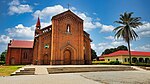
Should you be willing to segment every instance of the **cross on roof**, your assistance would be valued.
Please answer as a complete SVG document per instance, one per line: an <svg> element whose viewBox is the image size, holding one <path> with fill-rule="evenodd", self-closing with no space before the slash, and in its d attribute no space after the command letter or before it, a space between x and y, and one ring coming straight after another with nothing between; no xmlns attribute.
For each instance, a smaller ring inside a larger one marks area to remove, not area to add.
<svg viewBox="0 0 150 84"><path fill-rule="evenodd" d="M66 4L68 5L68 9L69 11L69 6L72 6L70 4Z"/></svg>

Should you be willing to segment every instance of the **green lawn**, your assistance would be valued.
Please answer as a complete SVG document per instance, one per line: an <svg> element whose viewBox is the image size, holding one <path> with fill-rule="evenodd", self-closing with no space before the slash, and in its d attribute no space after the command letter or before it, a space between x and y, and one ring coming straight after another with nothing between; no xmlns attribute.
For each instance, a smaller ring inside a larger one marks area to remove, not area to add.
<svg viewBox="0 0 150 84"><path fill-rule="evenodd" d="M25 65L15 65L13 66L0 66L0 76L11 76L9 75L18 69L24 66Z"/></svg>

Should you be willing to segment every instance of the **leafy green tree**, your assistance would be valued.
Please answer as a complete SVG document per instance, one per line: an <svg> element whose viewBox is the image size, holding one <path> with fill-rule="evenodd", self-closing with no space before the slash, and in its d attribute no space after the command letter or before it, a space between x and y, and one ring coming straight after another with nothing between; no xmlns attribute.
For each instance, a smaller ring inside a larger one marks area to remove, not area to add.
<svg viewBox="0 0 150 84"><path fill-rule="evenodd" d="M103 53L102 51L102 55L110 54L111 53L115 52L119 50L128 50L126 46L122 45L120 46L116 47L118 48L114 48L106 49Z"/></svg>
<svg viewBox="0 0 150 84"><path fill-rule="evenodd" d="M1 61L5 61L5 59L7 51L5 49L5 51L1 53L0 60Z"/></svg>
<svg viewBox="0 0 150 84"><path fill-rule="evenodd" d="M92 59L93 59L97 58L97 54L96 54L95 50L91 49L91 55Z"/></svg>
<svg viewBox="0 0 150 84"><path fill-rule="evenodd" d="M136 39L138 36L134 30L134 29L139 27L139 26L143 24L140 22L141 17L132 17L133 12L129 13L125 12L124 14L121 14L119 19L121 19L119 21L115 21L116 24L117 22L120 26L117 27L113 30L116 32L115 37L117 38L121 38L119 37L123 38L124 41L127 42L128 46L129 56L130 61L129 62L131 66L131 54L130 47L130 43L132 40L136 40Z"/></svg>
<svg viewBox="0 0 150 84"><path fill-rule="evenodd" d="M120 50L128 50L126 46L122 45L120 47L119 45L116 49L117 51Z"/></svg>

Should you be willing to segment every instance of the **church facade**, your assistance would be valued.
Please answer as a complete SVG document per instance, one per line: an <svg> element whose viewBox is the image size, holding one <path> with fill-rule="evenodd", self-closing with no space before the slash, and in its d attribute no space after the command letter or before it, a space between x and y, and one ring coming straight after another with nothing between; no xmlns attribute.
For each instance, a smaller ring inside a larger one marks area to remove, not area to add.
<svg viewBox="0 0 150 84"><path fill-rule="evenodd" d="M29 57L29 55L27 55L27 58L30 58L28 63L42 65L59 65L82 64L91 64L91 50L90 41L91 43L90 35L86 32L83 29L83 20L73 13L73 12L69 10L67 11L66 11L57 15L53 16L51 20L52 21L52 25L50 25L44 28L41 28L40 21L39 17L36 26L34 40L32 44L33 47L31 48L27 48L28 51L32 50L32 54L31 52ZM17 55L13 55L13 56L10 53L14 50L10 48L11 44L11 43L9 43L8 48L6 63L7 65L12 64L11 61L14 64L19 64L24 63L20 61L20 62L16 63L18 59L23 60L24 54L22 53L16 57L15 56ZM13 61L12 61L12 57L13 57ZM19 48L21 49L21 47ZM19 51L21 52L21 50Z"/></svg>

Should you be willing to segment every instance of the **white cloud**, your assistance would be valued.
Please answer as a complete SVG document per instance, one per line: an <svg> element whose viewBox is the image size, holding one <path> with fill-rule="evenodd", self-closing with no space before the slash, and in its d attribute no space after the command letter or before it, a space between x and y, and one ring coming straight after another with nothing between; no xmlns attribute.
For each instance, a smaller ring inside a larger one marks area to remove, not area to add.
<svg viewBox="0 0 150 84"><path fill-rule="evenodd" d="M11 39L9 36L5 35L0 35L0 54L7 49L7 46Z"/></svg>
<svg viewBox="0 0 150 84"><path fill-rule="evenodd" d="M10 41L11 39L24 40L33 40L35 28L35 24L29 27L27 27L22 24L19 24L11 28L6 29L7 33L7 35L0 35L0 53L5 50L6 50L7 46L7 45ZM42 28L46 27L46 26L50 25L50 23L46 23L42 22L41 23Z"/></svg>
<svg viewBox="0 0 150 84"><path fill-rule="evenodd" d="M112 36L108 36L103 38L110 40L114 40L115 38Z"/></svg>
<svg viewBox="0 0 150 84"><path fill-rule="evenodd" d="M114 28L114 26L110 25L102 25L100 33L101 32L112 32Z"/></svg>
<svg viewBox="0 0 150 84"><path fill-rule="evenodd" d="M20 38L29 39L27 38L33 39L34 33L34 27L33 26L29 27L26 27L22 25L24 24L19 24L13 28L9 28L7 29L8 35L14 38Z"/></svg>
<svg viewBox="0 0 150 84"><path fill-rule="evenodd" d="M31 26L27 27L22 24L18 24L17 26L10 28L6 29L7 33L8 31L8 36L9 36L14 39L18 39L27 40L33 40L35 29L35 24ZM50 25L50 23L47 23L41 22L41 28L42 28L46 27Z"/></svg>
<svg viewBox="0 0 150 84"><path fill-rule="evenodd" d="M135 50L142 51L150 51L150 44L146 44L146 45L136 47Z"/></svg>
<svg viewBox="0 0 150 84"><path fill-rule="evenodd" d="M19 14L20 14L28 12L32 12L32 7L27 4L20 4L19 0L13 0L13 1L9 3L9 10L8 14L11 15L16 14L14 13Z"/></svg>
<svg viewBox="0 0 150 84"><path fill-rule="evenodd" d="M112 32L112 31L114 27L111 25L104 25L99 22L100 18L97 18L97 21L94 21L92 17L87 16L85 13L77 11L75 7L71 7L71 10L82 19L84 20L84 29L85 31L89 31L95 29L96 28L100 28L100 31L103 32ZM69 9L62 7L64 6L59 5L55 5L53 6L45 7L44 9L40 10L36 10L33 14L34 18L37 18L39 15L40 18L45 20L46 19L50 20L49 19L53 16L57 14L61 13L68 10Z"/></svg>
<svg viewBox="0 0 150 84"><path fill-rule="evenodd" d="M54 5L56 6L47 7L40 11L41 10L36 10L33 14L34 18L37 18L39 15L41 19L46 19L47 17L51 17L50 18L55 15L62 12L66 11L67 9L62 7L61 5Z"/></svg>
<svg viewBox="0 0 150 84"><path fill-rule="evenodd" d="M97 17L96 20L98 21L102 20L101 19Z"/></svg>
<svg viewBox="0 0 150 84"><path fill-rule="evenodd" d="M13 1L8 4L10 5L19 5L21 3L17 0L13 0Z"/></svg>
<svg viewBox="0 0 150 84"><path fill-rule="evenodd" d="M0 44L7 44L9 42L11 38L8 36L4 35L0 35Z"/></svg>
<svg viewBox="0 0 150 84"><path fill-rule="evenodd" d="M0 47L0 54L7 49L7 44L1 44Z"/></svg>
<svg viewBox="0 0 150 84"><path fill-rule="evenodd" d="M150 23L148 22L144 22L144 24L138 28L136 29L135 30L140 37L150 37Z"/></svg>
<svg viewBox="0 0 150 84"><path fill-rule="evenodd" d="M89 31L96 28L96 24L95 23L92 19L91 17L86 16L86 14L84 13L80 13L82 12L75 11L75 14L79 16L80 18L84 20L84 29L85 31ZM97 21L97 23L98 23L98 22Z"/></svg>
<svg viewBox="0 0 150 84"><path fill-rule="evenodd" d="M91 43L91 48L95 50L97 49L96 45L93 43Z"/></svg>
<svg viewBox="0 0 150 84"><path fill-rule="evenodd" d="M111 44L112 46L117 47L121 45L125 45L128 44L123 41L113 41Z"/></svg>
<svg viewBox="0 0 150 84"><path fill-rule="evenodd" d="M15 26L16 29L20 29L19 28L21 29L25 27L21 24L17 24L19 25Z"/></svg>
<svg viewBox="0 0 150 84"><path fill-rule="evenodd" d="M69 8L72 10L76 10L76 8L74 7Z"/></svg>
<svg viewBox="0 0 150 84"><path fill-rule="evenodd" d="M110 25L106 25L102 24L98 21L94 21L93 18L89 17L84 13L79 12L75 11L75 14L79 16L80 18L84 20L84 29L85 31L89 31L96 28L100 28L100 32L112 32L114 28L114 26ZM99 20L100 20L100 19L99 18Z"/></svg>
<svg viewBox="0 0 150 84"><path fill-rule="evenodd" d="M102 42L97 44L91 43L91 48L95 50L98 56L100 56L105 49L114 48L119 47L117 46L126 45L124 46L128 45L123 41L114 41L110 42Z"/></svg>

